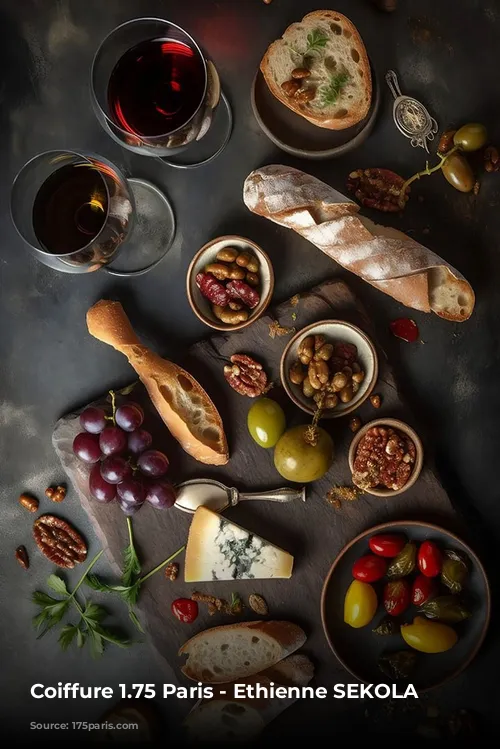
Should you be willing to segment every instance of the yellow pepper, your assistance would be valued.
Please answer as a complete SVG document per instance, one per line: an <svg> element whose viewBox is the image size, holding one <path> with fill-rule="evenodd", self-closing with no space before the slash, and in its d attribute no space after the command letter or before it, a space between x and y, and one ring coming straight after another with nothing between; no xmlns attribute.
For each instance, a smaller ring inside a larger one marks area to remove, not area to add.
<svg viewBox="0 0 500 749"><path fill-rule="evenodd" d="M378 604L376 592L371 585L354 579L347 591L344 604L344 622L354 628L358 628L366 626L372 619L377 609Z"/></svg>
<svg viewBox="0 0 500 749"><path fill-rule="evenodd" d="M456 644L458 637L454 629L448 625L438 622L430 621L424 617L416 616L412 624L401 625L401 634L406 643L411 647L421 652L429 654L445 652L450 649Z"/></svg>

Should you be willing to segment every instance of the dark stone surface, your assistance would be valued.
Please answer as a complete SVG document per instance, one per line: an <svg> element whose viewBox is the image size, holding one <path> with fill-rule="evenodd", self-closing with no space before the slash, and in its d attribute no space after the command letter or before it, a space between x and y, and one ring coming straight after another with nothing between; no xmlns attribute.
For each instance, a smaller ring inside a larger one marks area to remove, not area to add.
<svg viewBox="0 0 500 749"><path fill-rule="evenodd" d="M413 149L393 125L389 91L385 91L379 121L367 142L358 151L338 160L310 165L279 153L258 128L250 112L249 88L264 48L289 24L322 3L276 0L269 6L258 0L192 0L181 3L163 1L27 0L15 3L0 0L0 116L2 177L0 187L1 254L0 433L2 520L2 730L27 733L30 721L96 720L110 701L33 700L28 694L31 684L73 681L99 686L162 681L162 673L146 643L125 651L110 651L99 662L73 650L61 657L54 635L36 642L29 624L33 611L28 595L43 583L50 569L35 554L29 574L13 562L13 549L23 541L32 550L29 539L32 518L15 503L20 491L31 490L41 497L47 485L62 478L49 436L59 416L130 378L127 361L86 335L85 311L98 298L111 295L123 302L139 334L160 352L172 356L208 332L191 313L185 294L185 271L195 251L210 238L226 233L246 234L270 252L278 278L276 300L332 276L332 263L304 240L248 213L241 202L241 184L250 171L261 164L281 161L305 169L342 191L347 173L357 166L386 166L407 175L424 165L424 152ZM388 217L386 222L410 232L461 270L476 289L477 303L473 318L461 326L415 313L425 345L406 346L386 334L389 320L406 313L399 305L355 279L351 283L370 312L379 337L416 412L435 445L442 481L481 542L482 556L495 572L494 545L500 541L500 515L496 474L500 394L497 386L499 297L496 288L500 262L497 249L500 184L497 174L485 179L477 198L456 193L437 174L414 187L423 202L414 199L402 217ZM84 276L59 275L37 263L24 248L9 220L8 202L11 179L26 160L40 151L59 147L88 148L111 159L132 175L151 179L172 198L179 228L171 253L155 271L133 281L113 280L101 273ZM235 131L229 147L216 162L197 172L178 172L152 160L123 151L106 136L91 112L87 79L92 57L102 37L123 20L146 14L168 17L189 29L214 59L235 111ZM405 0L392 15L381 14L367 1L339 0L333 5L357 23L379 75L391 66L399 72L403 90L422 99L441 126L477 119L487 123L493 142L500 142L497 70L500 12L496 0L464 0L460 3ZM464 675L425 701L440 705L441 713L464 706L477 710L484 721L496 721L499 688L496 676L499 648L494 624L481 654ZM423 711L386 713L383 703L368 705L371 728L407 730L422 719ZM334 726L361 725L366 706L336 700ZM63 510L91 540L90 554L98 549L75 493L69 492ZM307 706L300 706L306 732ZM271 730L279 735L283 720Z"/></svg>

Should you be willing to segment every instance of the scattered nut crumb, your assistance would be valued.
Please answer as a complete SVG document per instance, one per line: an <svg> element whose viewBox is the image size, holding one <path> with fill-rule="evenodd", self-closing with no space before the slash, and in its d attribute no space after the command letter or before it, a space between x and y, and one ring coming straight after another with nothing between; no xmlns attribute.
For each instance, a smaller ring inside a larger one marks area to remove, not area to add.
<svg viewBox="0 0 500 749"><path fill-rule="evenodd" d="M297 331L294 327L290 328L282 326L277 320L273 320L269 325L269 336L273 339L276 337L280 337L289 335L293 334Z"/></svg>
<svg viewBox="0 0 500 749"><path fill-rule="evenodd" d="M59 485L55 487L57 488L49 487L45 490L45 496L54 502L58 503L63 501L65 497L67 492L66 487L62 485Z"/></svg>
<svg viewBox="0 0 500 749"><path fill-rule="evenodd" d="M24 508L33 513L37 511L39 506L39 502L36 498L24 493L20 495L18 502L24 507Z"/></svg>
<svg viewBox="0 0 500 749"><path fill-rule="evenodd" d="M351 419L349 423L349 427L352 432L355 433L360 429L361 425L361 420L358 416L351 418Z"/></svg>
<svg viewBox="0 0 500 749"><path fill-rule="evenodd" d="M264 598L257 594L251 594L248 601L249 607L256 613L263 616L267 616L269 613L269 609L267 604Z"/></svg>
<svg viewBox="0 0 500 749"><path fill-rule="evenodd" d="M15 552L15 557L17 561L22 568L26 570L29 568L29 560L25 546L18 546Z"/></svg>
<svg viewBox="0 0 500 749"><path fill-rule="evenodd" d="M243 605L241 600L237 594L233 593L231 603L229 603L224 599L218 598L214 596L198 592L193 592L191 596L191 600L207 604L208 612L211 616L217 612L233 615L241 614L243 609Z"/></svg>
<svg viewBox="0 0 500 749"><path fill-rule="evenodd" d="M380 408L381 404L381 396L377 394L374 394L370 396L370 402L373 407L377 409Z"/></svg>
<svg viewBox="0 0 500 749"><path fill-rule="evenodd" d="M170 562L165 569L165 578L171 581L175 581L178 575L179 571L179 564L174 562Z"/></svg>
<svg viewBox="0 0 500 749"><path fill-rule="evenodd" d="M356 486L333 486L328 492L325 499L336 509L340 509L342 501L353 501L358 499L363 492Z"/></svg>
<svg viewBox="0 0 500 749"><path fill-rule="evenodd" d="M289 302L292 307L296 307L299 303L300 299L300 294L295 294L290 300Z"/></svg>

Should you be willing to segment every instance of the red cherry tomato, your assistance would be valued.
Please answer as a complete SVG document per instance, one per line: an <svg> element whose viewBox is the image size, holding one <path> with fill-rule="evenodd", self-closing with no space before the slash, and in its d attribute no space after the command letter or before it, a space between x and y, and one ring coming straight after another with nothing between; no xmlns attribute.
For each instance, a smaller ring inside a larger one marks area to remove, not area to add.
<svg viewBox="0 0 500 749"><path fill-rule="evenodd" d="M371 537L369 541L370 550L375 554L382 557L392 558L398 555L402 550L406 544L406 540L404 536L396 534L379 534Z"/></svg>
<svg viewBox="0 0 500 749"><path fill-rule="evenodd" d="M354 564L352 570L352 574L354 578L360 581L368 583L374 582L379 580L386 575L387 567L387 562L382 557L369 554L358 559Z"/></svg>
<svg viewBox="0 0 500 749"><path fill-rule="evenodd" d="M383 595L383 602L387 613L392 616L398 616L403 613L410 604L411 594L411 586L407 579L399 579L387 583L384 588Z"/></svg>
<svg viewBox="0 0 500 749"><path fill-rule="evenodd" d="M437 587L434 580L420 573L415 579L412 586L411 602L416 606L420 606L435 595L437 591Z"/></svg>
<svg viewBox="0 0 500 749"><path fill-rule="evenodd" d="M424 541L421 545L418 551L417 560L419 569L423 575L430 578L438 576L440 574L442 566L442 554L436 544L431 541Z"/></svg>
<svg viewBox="0 0 500 749"><path fill-rule="evenodd" d="M198 603L190 599L182 598L174 600L171 606L172 613L183 623L191 623L195 621L198 615Z"/></svg>

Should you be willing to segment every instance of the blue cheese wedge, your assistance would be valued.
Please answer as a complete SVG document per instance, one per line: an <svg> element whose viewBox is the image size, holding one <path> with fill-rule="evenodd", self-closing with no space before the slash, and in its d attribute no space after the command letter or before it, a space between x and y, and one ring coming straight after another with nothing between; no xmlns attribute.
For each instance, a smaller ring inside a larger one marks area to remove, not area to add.
<svg viewBox="0 0 500 749"><path fill-rule="evenodd" d="M291 578L294 557L287 552L257 536L205 507L201 506L196 510L190 527L185 560L185 582L195 582L225 580L251 579Z"/></svg>

